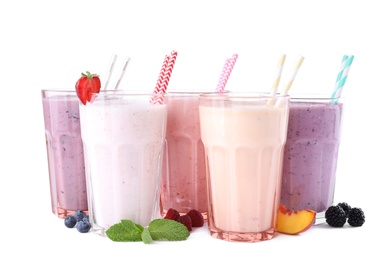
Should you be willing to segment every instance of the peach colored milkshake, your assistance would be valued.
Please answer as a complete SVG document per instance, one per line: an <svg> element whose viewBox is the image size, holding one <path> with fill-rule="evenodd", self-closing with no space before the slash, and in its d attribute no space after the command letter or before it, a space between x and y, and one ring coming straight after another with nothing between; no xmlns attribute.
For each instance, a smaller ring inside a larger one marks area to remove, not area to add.
<svg viewBox="0 0 390 260"><path fill-rule="evenodd" d="M190 209L195 209L202 213L205 218L207 214L207 198L206 177L204 148L200 138L199 113L199 98L200 92L169 92L166 144L165 157L163 171L161 200L163 216L169 208L174 208L182 214L186 214Z"/></svg>
<svg viewBox="0 0 390 260"><path fill-rule="evenodd" d="M118 93L105 95L101 93L96 95L96 98L85 106L80 103L81 129L85 155L88 195L89 200L88 204L94 231L104 234L106 229L124 219L128 219L146 227L153 218L159 217L159 191L162 156L165 137L167 108L165 104L150 104L151 95L141 94Z"/></svg>
<svg viewBox="0 0 390 260"><path fill-rule="evenodd" d="M208 188L208 220L210 233L213 237L225 240L253 242L271 239L275 234L276 215L279 204L283 151L286 139L288 116L288 97L284 96L276 97L281 101L279 106L266 104L270 97L257 94L243 93L239 94L230 93L226 94L215 94L201 95L199 109L200 113L201 135L205 147Z"/></svg>

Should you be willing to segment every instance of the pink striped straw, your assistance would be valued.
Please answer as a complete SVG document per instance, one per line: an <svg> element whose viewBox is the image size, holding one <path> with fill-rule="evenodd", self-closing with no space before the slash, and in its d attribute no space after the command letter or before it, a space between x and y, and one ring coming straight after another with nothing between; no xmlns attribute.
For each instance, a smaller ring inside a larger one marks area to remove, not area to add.
<svg viewBox="0 0 390 260"><path fill-rule="evenodd" d="M158 94L162 94L165 93L168 86L169 81L172 74L173 67L174 67L177 56L177 51L172 51L170 55L166 55L156 84L153 94L157 94L151 98L150 102L154 104L162 104L163 102L163 97Z"/></svg>
<svg viewBox="0 0 390 260"><path fill-rule="evenodd" d="M238 56L239 55L235 54L230 58L226 59L223 69L221 74L215 91L218 92L223 92L224 90L231 73L238 57Z"/></svg>
<svg viewBox="0 0 390 260"><path fill-rule="evenodd" d="M153 92L155 94L160 92L162 88L162 84L164 76L165 71L167 68L170 58L170 56L166 54L163 62L162 67L159 74L156 85Z"/></svg>

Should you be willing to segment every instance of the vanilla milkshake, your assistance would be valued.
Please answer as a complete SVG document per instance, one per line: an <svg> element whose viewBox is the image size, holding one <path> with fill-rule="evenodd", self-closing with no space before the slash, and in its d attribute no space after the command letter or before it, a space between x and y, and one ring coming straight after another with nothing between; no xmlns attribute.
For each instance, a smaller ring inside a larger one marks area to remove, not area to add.
<svg viewBox="0 0 390 260"><path fill-rule="evenodd" d="M286 139L288 116L288 97L284 96L277 97L279 101L277 106L267 102L270 97L257 94L217 94L201 95L199 108L201 129L201 137L205 147L208 188L208 217L209 229L212 236L220 239L232 241L248 241L252 242L271 239L275 233L276 214L280 198L280 188L283 152Z"/></svg>
<svg viewBox="0 0 390 260"><path fill-rule="evenodd" d="M125 93L97 94L92 102L84 106L80 102L81 130L85 156L88 194L89 198L88 202L93 229L105 233L106 229L122 220L127 219L144 226L148 225L150 221L159 216L159 191L162 154L165 138L167 110L166 104L153 104L149 102L152 95Z"/></svg>

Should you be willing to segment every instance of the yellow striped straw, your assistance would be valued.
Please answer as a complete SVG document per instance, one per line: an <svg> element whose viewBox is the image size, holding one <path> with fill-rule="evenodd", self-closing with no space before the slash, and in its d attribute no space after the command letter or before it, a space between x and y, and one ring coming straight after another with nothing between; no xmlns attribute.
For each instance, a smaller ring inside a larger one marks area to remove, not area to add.
<svg viewBox="0 0 390 260"><path fill-rule="evenodd" d="M282 92L281 93L282 95L286 95L291 87L292 83L293 83L300 68L303 62L304 58L305 57L301 56L300 57L294 66L292 70L291 78L290 79L286 84Z"/></svg>
<svg viewBox="0 0 390 260"><path fill-rule="evenodd" d="M276 95L279 84L281 77L285 61L286 57L286 56L284 53L279 60L278 65L277 63L277 68L275 80L274 80L271 91L271 95L274 96Z"/></svg>

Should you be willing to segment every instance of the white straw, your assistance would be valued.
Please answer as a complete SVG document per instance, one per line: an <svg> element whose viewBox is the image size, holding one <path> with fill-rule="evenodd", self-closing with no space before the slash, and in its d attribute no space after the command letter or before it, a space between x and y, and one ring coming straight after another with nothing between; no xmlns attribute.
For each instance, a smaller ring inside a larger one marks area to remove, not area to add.
<svg viewBox="0 0 390 260"><path fill-rule="evenodd" d="M274 96L276 95L279 84L281 77L285 60L286 56L287 55L283 54L280 59L277 66L277 70L275 79L273 83L271 91L271 95Z"/></svg>
<svg viewBox="0 0 390 260"><path fill-rule="evenodd" d="M104 90L107 90L107 88L109 84L114 67L116 62L117 56L116 54L112 54L110 62L105 76Z"/></svg>
<svg viewBox="0 0 390 260"><path fill-rule="evenodd" d="M281 93L283 95L287 95L288 92L291 87L291 86L294 81L302 63L305 57L301 56L300 57L294 66L292 70L292 73L290 79L285 86Z"/></svg>
<svg viewBox="0 0 390 260"><path fill-rule="evenodd" d="M116 90L118 89L120 82L122 79L125 72L127 68L128 63L130 60L130 58L129 57L125 57L125 59L123 63L123 65L116 82L113 89Z"/></svg>

